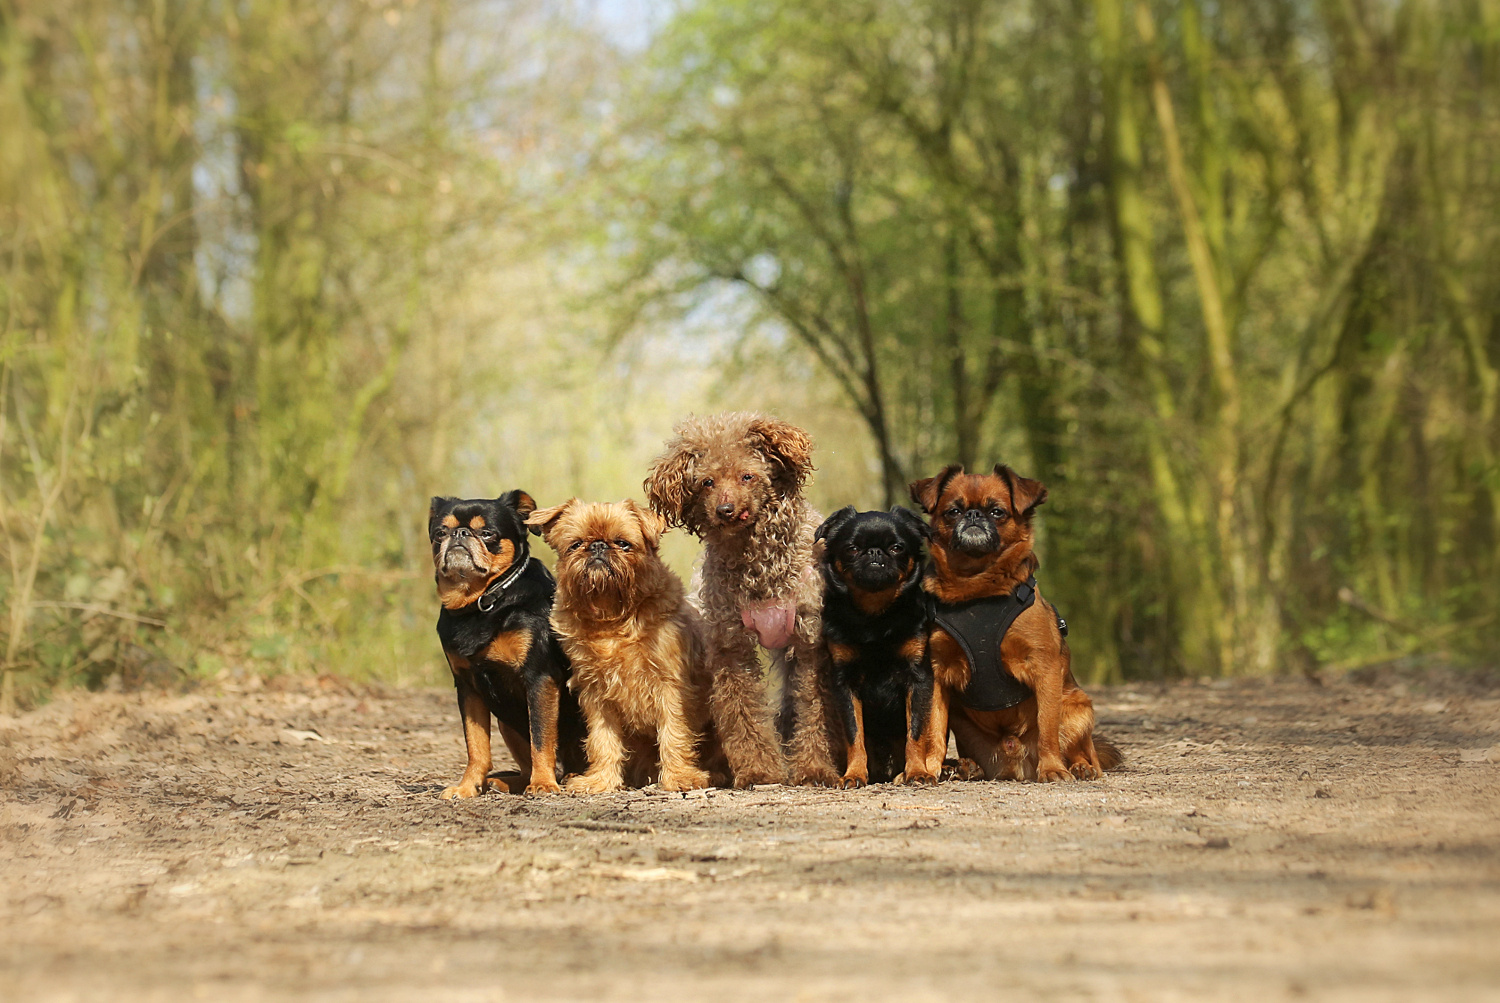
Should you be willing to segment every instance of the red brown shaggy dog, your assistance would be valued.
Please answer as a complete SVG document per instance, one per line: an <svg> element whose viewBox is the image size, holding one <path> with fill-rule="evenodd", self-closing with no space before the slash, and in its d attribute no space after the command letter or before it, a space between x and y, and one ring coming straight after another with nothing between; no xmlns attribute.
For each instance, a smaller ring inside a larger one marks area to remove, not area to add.
<svg viewBox="0 0 1500 1003"><path fill-rule="evenodd" d="M714 744L707 726L709 679L704 663L700 616L686 600L681 580L660 559L658 549L665 521L631 502L590 504L571 499L562 505L533 512L527 521L557 553L557 593L550 621L572 663L571 687L588 722L588 773L570 779L565 789L573 793L601 793L619 789L626 781L626 763L633 758L647 771L659 760L659 783L662 790L686 790L709 786L710 774L699 766L698 746ZM655 745L658 755L631 755L636 746Z"/></svg>
<svg viewBox="0 0 1500 1003"><path fill-rule="evenodd" d="M672 525L684 527L706 543L700 597L707 628L708 663L712 674L711 716L737 786L786 781L788 776L756 652L757 643L772 652L773 664L786 673L784 720L791 718L787 748L792 784L836 785L840 778L833 751L842 740L842 726L834 712L821 641L822 584L813 557L814 535L820 517L807 506L802 487L813 470L811 439L804 430L772 417L744 412L691 417L678 425L664 453L656 459L643 486L652 508Z"/></svg>
<svg viewBox="0 0 1500 1003"><path fill-rule="evenodd" d="M987 778L1063 781L1095 778L1121 761L1113 745L1095 741L1093 704L1071 675L1070 656L1055 609L1038 595L1014 619L998 648L1003 671L1032 691L1013 705L996 710L978 710L965 705L964 696L975 677L962 643L935 622L930 640L935 682L932 714L938 718L924 732L929 742L929 770L939 769L950 724L961 756L977 761ZM933 530L930 567L923 586L936 599L939 611L989 597L1025 595L1039 562L1033 551L1033 516L1048 494L1044 485L997 464L992 474L967 474L961 465L951 465L936 476L910 484L911 497L928 514Z"/></svg>

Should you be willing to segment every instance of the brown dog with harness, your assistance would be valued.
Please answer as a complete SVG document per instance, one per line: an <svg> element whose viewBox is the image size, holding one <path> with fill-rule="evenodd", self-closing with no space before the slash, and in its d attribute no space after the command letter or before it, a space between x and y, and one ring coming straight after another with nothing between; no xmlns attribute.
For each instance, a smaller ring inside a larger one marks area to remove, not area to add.
<svg viewBox="0 0 1500 1003"><path fill-rule="evenodd" d="M950 726L961 756L978 764L986 778L1051 781L1093 780L1122 761L1113 744L1095 739L1093 703L1072 677L1063 621L1036 588L1033 517L1048 495L1045 486L998 464L991 474L967 474L961 465L950 465L939 474L910 484L911 496L929 517L933 532L930 565L923 584L930 597L931 630L929 644L934 676L931 721L925 729L929 769L940 768Z"/></svg>

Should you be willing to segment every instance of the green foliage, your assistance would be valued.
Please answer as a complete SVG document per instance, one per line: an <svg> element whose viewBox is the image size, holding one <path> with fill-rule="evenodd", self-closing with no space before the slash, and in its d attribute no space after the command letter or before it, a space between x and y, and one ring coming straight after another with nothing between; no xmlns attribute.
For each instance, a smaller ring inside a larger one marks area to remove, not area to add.
<svg viewBox="0 0 1500 1003"><path fill-rule="evenodd" d="M474 315L456 310L474 280L451 262L497 252L489 227L511 197L507 166L495 156L485 115L506 26L481 7L455 4L399 5L74 0L0 5L0 115L6 138L0 164L0 230L6 234L0 386L0 530L8 555L5 697L30 699L55 683L96 683L141 661L178 674L225 666L399 676L420 663L413 640L431 629L415 619L425 496L451 473L443 428L472 388L503 368L497 361L471 362ZM487 43L493 56L471 59Z"/></svg>
<svg viewBox="0 0 1500 1003"><path fill-rule="evenodd" d="M2 704L37 700L51 688L246 672L334 672L401 680L438 679L422 519L428 494L527 488L540 499L631 496L675 416L730 405L773 409L812 428L819 446L818 506L904 502L904 483L949 462L1008 462L1050 484L1041 544L1048 591L1072 622L1076 671L1090 679L1348 665L1411 653L1493 658L1500 635L1500 321L1500 40L1496 0L1358 5L996 0L713 0L674 7L644 53L611 48L574 5L485 0L0 0L0 543L6 554ZM674 533L667 553L686 574L697 547Z"/></svg>

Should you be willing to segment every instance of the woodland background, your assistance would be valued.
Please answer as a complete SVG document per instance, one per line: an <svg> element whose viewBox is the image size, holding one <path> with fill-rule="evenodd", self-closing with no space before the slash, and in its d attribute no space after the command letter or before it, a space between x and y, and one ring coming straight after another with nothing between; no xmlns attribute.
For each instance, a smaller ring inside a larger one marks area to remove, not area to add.
<svg viewBox="0 0 1500 1003"><path fill-rule="evenodd" d="M818 505L905 503L904 484L955 460L982 467L1003 460L1050 485L1041 546L1047 592L1071 621L1075 671L1084 679L1308 671L1407 657L1493 662L1500 640L1500 0L717 0L597 3L525 0L0 0L0 525L4 710L68 685L133 685L203 676L320 671L414 683L442 680L424 528L428 495L526 488L540 500L638 495L645 466L681 414L725 407L764 407L811 427L819 443ZM670 556L686 573L696 546L674 533Z"/></svg>

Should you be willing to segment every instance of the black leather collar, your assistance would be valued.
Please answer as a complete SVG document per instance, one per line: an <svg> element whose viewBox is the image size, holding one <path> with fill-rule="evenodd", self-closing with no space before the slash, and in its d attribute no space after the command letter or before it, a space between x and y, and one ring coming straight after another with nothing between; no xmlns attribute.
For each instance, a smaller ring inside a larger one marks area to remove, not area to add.
<svg viewBox="0 0 1500 1003"><path fill-rule="evenodd" d="M487 588L475 602L480 613L490 613L500 601L501 594L517 581L529 566L532 560L527 542L522 541L522 560L518 562L500 579Z"/></svg>

